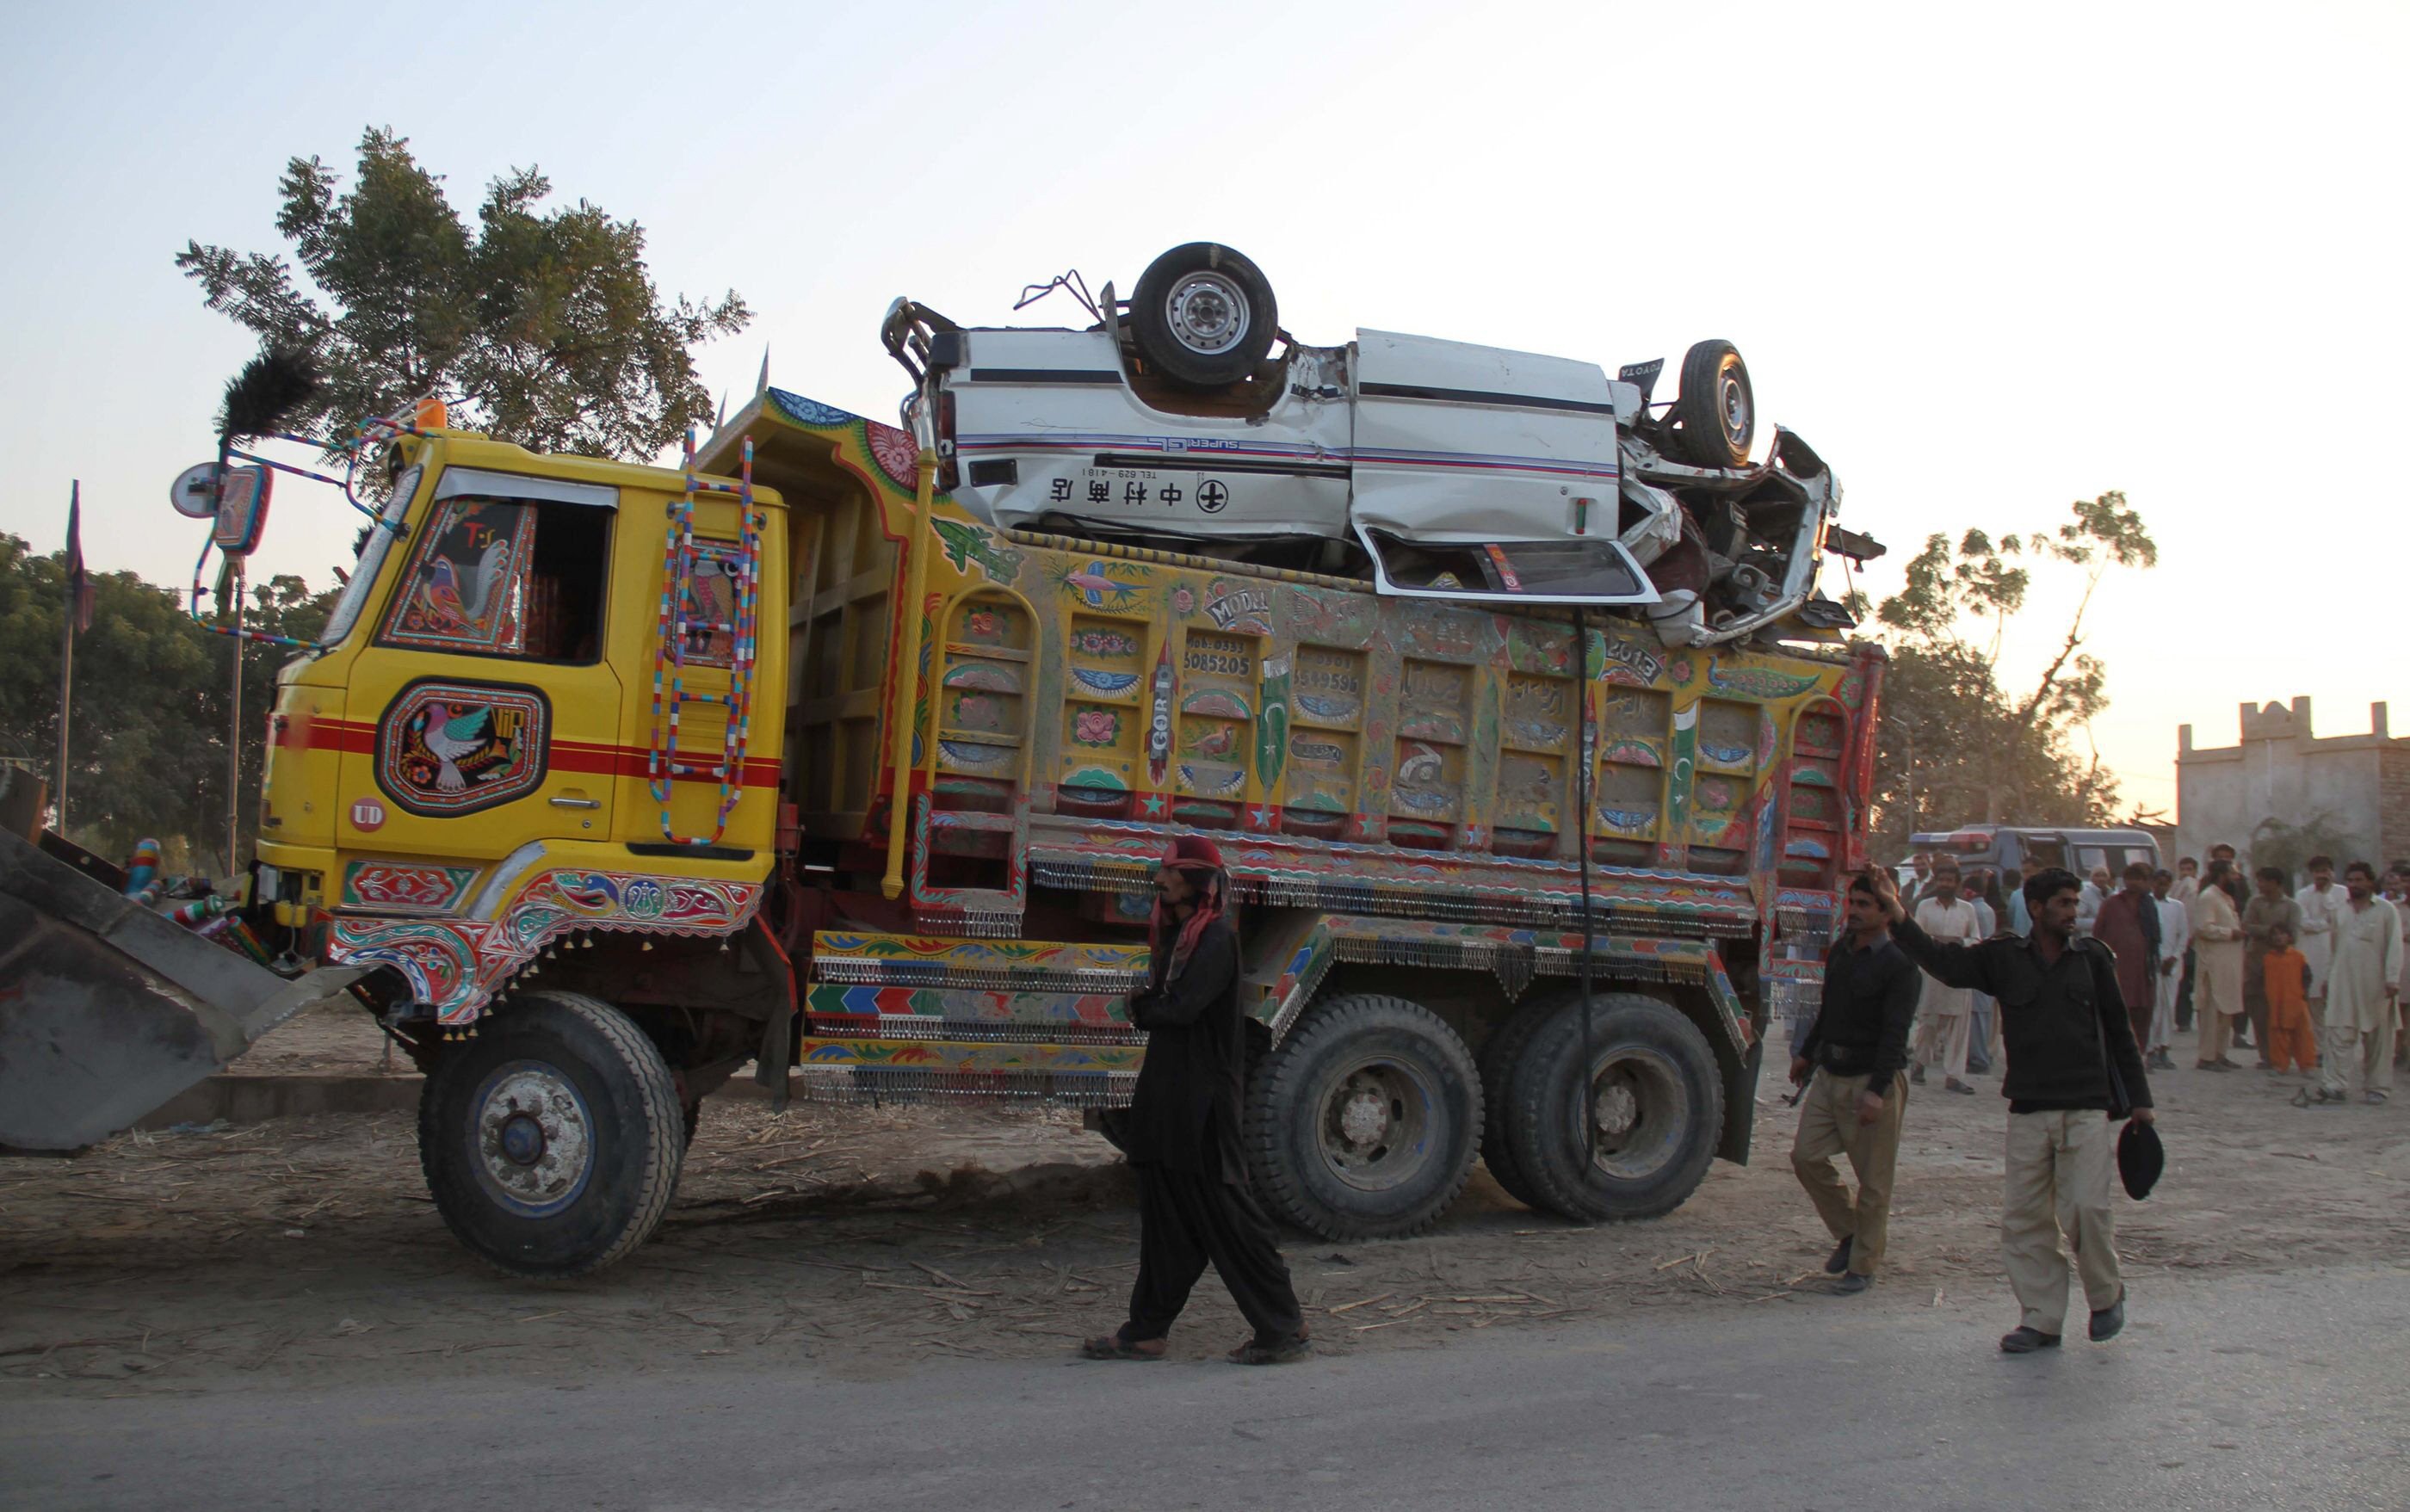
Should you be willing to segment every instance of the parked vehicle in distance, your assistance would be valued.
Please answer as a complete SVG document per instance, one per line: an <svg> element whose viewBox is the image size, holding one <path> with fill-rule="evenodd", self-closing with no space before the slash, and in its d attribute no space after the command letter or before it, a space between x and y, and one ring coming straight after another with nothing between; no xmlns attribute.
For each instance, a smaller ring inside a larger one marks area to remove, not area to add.
<svg viewBox="0 0 2410 1512"><path fill-rule="evenodd" d="M2095 868L2105 866L2114 878L2130 863L2141 861L2156 869L2162 865L2156 840L2146 831L2134 828L2078 828L1986 825L1910 836L1914 850L1929 851L1937 860L1946 855L1966 868L1982 867L2004 871L2011 866L2027 875L2040 868L2062 867L2087 879ZM1904 875L1912 875L1912 867L1903 866Z"/></svg>

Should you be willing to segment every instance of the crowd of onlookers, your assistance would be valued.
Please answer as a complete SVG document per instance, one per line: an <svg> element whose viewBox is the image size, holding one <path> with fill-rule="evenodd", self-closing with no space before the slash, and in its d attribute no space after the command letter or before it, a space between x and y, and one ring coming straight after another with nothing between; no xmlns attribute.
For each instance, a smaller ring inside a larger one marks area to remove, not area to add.
<svg viewBox="0 0 2410 1512"><path fill-rule="evenodd" d="M2098 865L2083 884L2075 928L2112 950L2120 994L2149 1069L2172 1070L2178 1034L2196 1033L2194 1069L2218 1073L2243 1069L2231 1053L2252 1050L2263 1073L2304 1078L2293 1100L2303 1107L2347 1101L2356 1080L2365 1103L2385 1103L2410 1046L2401 990L2410 955L2410 862L2397 862L2380 876L2369 863L2312 856L2299 887L2284 869L2267 865L2246 873L2231 845L2212 846L2207 865L2185 856L2172 870L2132 863L2120 877ZM1919 927L1935 939L1973 941L2032 929L2019 869L1964 868L1947 853L1914 856L1901 885ZM1983 995L1926 980L1917 1018L1909 1080L1919 1084L1938 1070L1945 1091L1972 1093L1967 1077L1988 1075L2002 1053L1998 1007Z"/></svg>

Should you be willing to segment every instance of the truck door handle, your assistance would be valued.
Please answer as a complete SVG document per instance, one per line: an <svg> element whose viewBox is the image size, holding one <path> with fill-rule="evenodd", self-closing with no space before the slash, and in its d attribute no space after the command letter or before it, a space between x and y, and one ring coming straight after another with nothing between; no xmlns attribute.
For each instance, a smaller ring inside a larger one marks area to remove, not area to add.
<svg viewBox="0 0 2410 1512"><path fill-rule="evenodd" d="M567 808L587 809L598 809L603 805L598 800L563 796L555 796L548 800L551 806Z"/></svg>

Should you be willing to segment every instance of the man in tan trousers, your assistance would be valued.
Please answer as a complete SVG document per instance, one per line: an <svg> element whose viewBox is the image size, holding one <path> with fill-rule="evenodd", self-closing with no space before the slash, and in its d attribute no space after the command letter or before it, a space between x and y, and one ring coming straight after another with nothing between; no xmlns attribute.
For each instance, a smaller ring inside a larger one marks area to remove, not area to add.
<svg viewBox="0 0 2410 1512"><path fill-rule="evenodd" d="M1922 984L1922 975L1892 941L1880 894L1870 872L1852 880L1846 896L1848 930L1827 953L1821 1005L1812 1026L1793 1055L1790 1079L1806 1085L1792 1158L1795 1172L1837 1243L1825 1270L1843 1277L1834 1289L1840 1295L1861 1294L1870 1287L1886 1245L1888 1212L1908 1088L1902 1070ZM1859 1184L1853 1200L1831 1163L1836 1155L1846 1155Z"/></svg>
<svg viewBox="0 0 2410 1512"><path fill-rule="evenodd" d="M2073 934L2081 884L2072 873L2051 867L2026 880L2024 892L2034 925L2027 937L2003 936L1971 945L1934 941L1908 918L1893 888L1881 888L1898 948L1938 981L1992 994L1999 1002L2007 1065L2003 1091L2010 1099L2002 1227L2002 1258L2022 1311L2020 1324L1999 1340L2002 1352L2022 1354L2060 1345L2068 1301L2068 1268L2058 1250L2062 1231L2073 1249L2090 1312L2089 1337L2098 1342L2113 1337L2124 1328L2126 1293L2115 1251L2111 1184L2116 1137L2109 1113L2120 1083L2134 1122L2155 1122L2146 1078L2109 947Z"/></svg>

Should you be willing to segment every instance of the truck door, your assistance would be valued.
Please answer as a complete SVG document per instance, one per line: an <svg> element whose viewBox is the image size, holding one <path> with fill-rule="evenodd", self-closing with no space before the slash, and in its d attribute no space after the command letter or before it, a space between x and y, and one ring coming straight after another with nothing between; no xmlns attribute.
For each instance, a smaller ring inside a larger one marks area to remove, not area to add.
<svg viewBox="0 0 2410 1512"><path fill-rule="evenodd" d="M355 662L346 707L354 733L342 758L338 844L342 851L490 861L543 838L606 839L611 835L623 687L603 656L605 595L618 492L612 487L455 467L440 475L370 644Z"/></svg>

